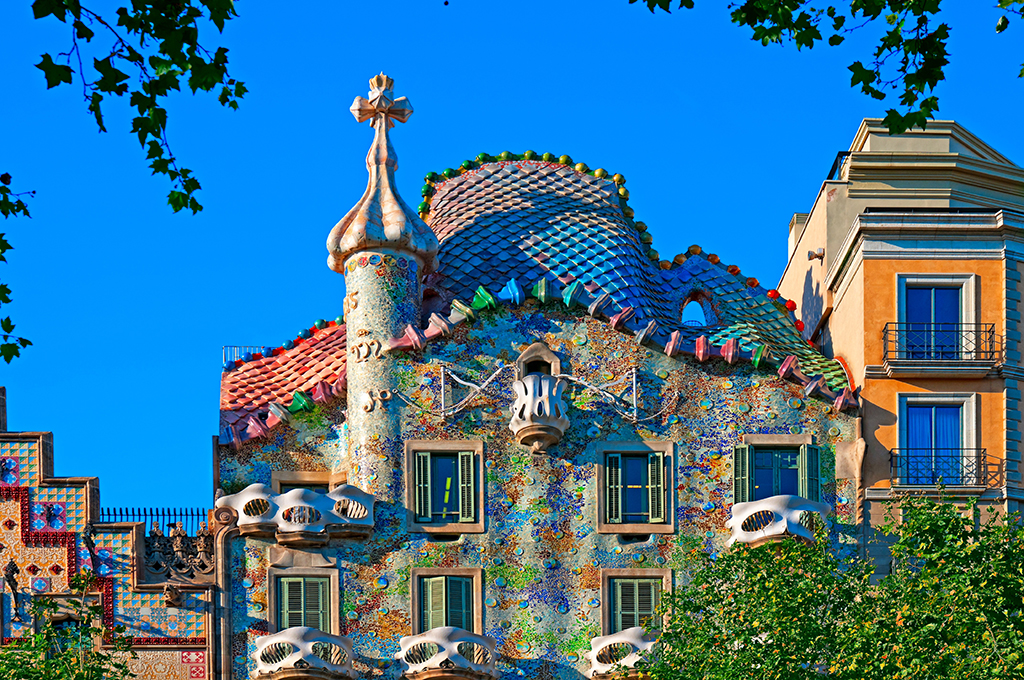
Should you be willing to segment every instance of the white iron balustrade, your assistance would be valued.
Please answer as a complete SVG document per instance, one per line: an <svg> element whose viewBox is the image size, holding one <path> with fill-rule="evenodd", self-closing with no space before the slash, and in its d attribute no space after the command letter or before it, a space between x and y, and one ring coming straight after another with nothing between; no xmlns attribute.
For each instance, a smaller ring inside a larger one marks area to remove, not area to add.
<svg viewBox="0 0 1024 680"><path fill-rule="evenodd" d="M270 679L279 678L329 679L342 678L354 679L357 675L352 666L352 642L346 637L332 635L311 627L292 627L271 635L256 637L254 655L257 677L265 676Z"/></svg>
<svg viewBox="0 0 1024 680"><path fill-rule="evenodd" d="M810 542L814 542L813 524L807 520L817 514L823 523L827 523L830 506L793 495L779 495L756 501L734 504L732 508L732 516L725 524L731 531L731 536L728 542L729 547L737 543L757 545L770 541L791 537Z"/></svg>
<svg viewBox="0 0 1024 680"><path fill-rule="evenodd" d="M653 648L658 638L648 635L643 627L632 627L611 635L595 637L591 642L591 651L587 652L585 656L590 662L590 667L586 674L588 678L601 677L612 673L618 669L633 669L643 653Z"/></svg>
<svg viewBox="0 0 1024 680"><path fill-rule="evenodd" d="M551 375L532 373L514 382L515 400L511 407L512 418L509 427L515 435L519 443L529 447L535 453L543 453L559 442L570 424L567 414L567 407L563 399L566 382Z"/></svg>
<svg viewBox="0 0 1024 680"><path fill-rule="evenodd" d="M449 678L495 678L499 676L496 666L496 641L490 637L476 634L457 627L446 626L435 628L420 634L401 638L399 645L401 650L395 655L400 672L407 678L417 677L438 680Z"/></svg>
<svg viewBox="0 0 1024 680"><path fill-rule="evenodd" d="M307 489L294 489L283 494L274 494L266 484L253 484L238 493L222 497L216 501L216 508L229 507L237 513L237 524L242 535L275 535L281 545L314 545L326 543L328 539L346 537L365 538L372 532L374 496L349 485L341 485L326 494Z"/></svg>

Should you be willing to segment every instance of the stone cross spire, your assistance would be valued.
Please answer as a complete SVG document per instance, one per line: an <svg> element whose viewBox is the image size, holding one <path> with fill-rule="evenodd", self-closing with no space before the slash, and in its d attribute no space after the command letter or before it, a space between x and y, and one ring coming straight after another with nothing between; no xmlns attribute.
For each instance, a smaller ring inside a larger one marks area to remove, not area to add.
<svg viewBox="0 0 1024 680"><path fill-rule="evenodd" d="M422 262L421 274L428 274L436 269L436 258L439 245L435 234L399 196L394 176L398 166L397 155L389 139L389 131L396 121L405 123L414 111L411 104L406 97L395 98L393 92L393 79L381 73L369 80L370 90L367 98L356 97L350 109L358 122L371 121L375 136L366 160L369 177L368 185L361 199L332 230L326 243L329 251L328 264L332 270L343 273L346 260L356 253L368 250L389 250L409 253Z"/></svg>

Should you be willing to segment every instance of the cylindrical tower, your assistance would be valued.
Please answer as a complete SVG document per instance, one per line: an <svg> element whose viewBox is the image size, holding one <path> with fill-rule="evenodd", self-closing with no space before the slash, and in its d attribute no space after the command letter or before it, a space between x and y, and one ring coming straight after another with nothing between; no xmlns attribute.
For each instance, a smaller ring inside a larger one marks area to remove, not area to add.
<svg viewBox="0 0 1024 680"><path fill-rule="evenodd" d="M423 277L435 269L439 242L433 232L399 196L394 176L399 164L388 135L396 120L404 123L414 111L405 97L393 98L393 80L382 74L371 79L368 98L356 97L350 110L360 123L370 119L376 134L366 160L370 180L362 198L332 230L327 241L330 268L345 275L346 294L344 306L348 348L347 364L350 483L376 496L379 502L401 502L403 490L401 476L403 454L398 405L392 401L398 383L393 358L384 351L390 339L401 334L408 324L420 325Z"/></svg>

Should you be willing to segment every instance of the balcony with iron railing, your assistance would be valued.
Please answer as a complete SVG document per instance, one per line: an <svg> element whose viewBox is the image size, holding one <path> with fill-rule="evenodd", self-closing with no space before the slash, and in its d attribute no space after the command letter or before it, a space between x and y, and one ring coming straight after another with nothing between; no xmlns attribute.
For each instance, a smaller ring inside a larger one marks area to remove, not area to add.
<svg viewBox="0 0 1024 680"><path fill-rule="evenodd" d="M941 485L955 487L986 487L999 485L999 466L988 459L987 449L982 448L904 448L890 450L891 486L930 487Z"/></svg>
<svg viewBox="0 0 1024 680"><path fill-rule="evenodd" d="M1001 339L995 334L995 324L932 323L914 323L890 322L883 327L883 366L888 377L962 377L966 378L983 377L1001 361L1002 353Z"/></svg>

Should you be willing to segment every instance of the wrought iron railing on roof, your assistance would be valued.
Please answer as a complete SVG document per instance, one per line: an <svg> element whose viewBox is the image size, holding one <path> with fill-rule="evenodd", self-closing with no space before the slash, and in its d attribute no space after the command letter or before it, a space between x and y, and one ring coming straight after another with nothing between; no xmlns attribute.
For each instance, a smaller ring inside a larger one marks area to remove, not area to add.
<svg viewBox="0 0 1024 680"><path fill-rule="evenodd" d="M891 481L892 485L915 486L934 486L941 484L952 486L987 486L990 472L986 448L903 448L890 450Z"/></svg>
<svg viewBox="0 0 1024 680"><path fill-rule="evenodd" d="M222 346L222 364L230 361L247 360L251 360L253 354L260 354L264 351L264 346ZM246 355L250 356L246 360Z"/></svg>
<svg viewBox="0 0 1024 680"><path fill-rule="evenodd" d="M182 525L182 529L190 536L195 536L200 527L200 522L208 521L209 510L202 508L129 508L123 507L117 508L103 507L100 511L100 523L140 522L144 524L146 533L150 532L154 522L161 531L168 533L170 528L175 528L179 521Z"/></svg>
<svg viewBox="0 0 1024 680"><path fill-rule="evenodd" d="M888 362L895 361L944 361L989 362L998 361L1000 350L993 324L929 323L902 323L890 322L885 325L883 331L884 360Z"/></svg>
<svg viewBox="0 0 1024 680"><path fill-rule="evenodd" d="M826 179L828 181L835 179L839 176L841 176L841 169L843 164L852 152L848 151L839 151L831 167Z"/></svg>

